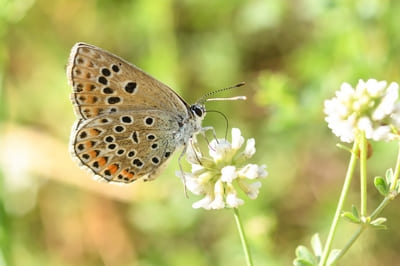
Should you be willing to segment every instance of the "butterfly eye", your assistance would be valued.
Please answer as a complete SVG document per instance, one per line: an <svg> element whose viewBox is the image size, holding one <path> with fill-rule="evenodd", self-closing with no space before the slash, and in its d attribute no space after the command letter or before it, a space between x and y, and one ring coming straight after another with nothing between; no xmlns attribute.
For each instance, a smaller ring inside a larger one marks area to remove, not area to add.
<svg viewBox="0 0 400 266"><path fill-rule="evenodd" d="M196 116L201 117L203 116L204 111L202 107L197 105L192 105L194 106L191 106L190 110L191 108L191 110Z"/></svg>

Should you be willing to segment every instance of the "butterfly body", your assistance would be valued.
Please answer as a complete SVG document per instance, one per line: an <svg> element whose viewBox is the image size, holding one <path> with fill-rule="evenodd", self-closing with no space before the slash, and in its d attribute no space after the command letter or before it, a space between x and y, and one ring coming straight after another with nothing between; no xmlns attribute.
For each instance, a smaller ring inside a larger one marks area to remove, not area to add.
<svg viewBox="0 0 400 266"><path fill-rule="evenodd" d="M111 182L124 183L129 183L138 179L149 180L154 179L177 147L186 146L191 137L202 130L201 123L205 115L204 105L199 103L190 106L183 99L167 86L126 61L100 48L84 43L77 43L71 50L67 71L69 83L73 90L71 98L78 120L72 128L70 147L70 152L82 167L87 169L98 179Z"/></svg>

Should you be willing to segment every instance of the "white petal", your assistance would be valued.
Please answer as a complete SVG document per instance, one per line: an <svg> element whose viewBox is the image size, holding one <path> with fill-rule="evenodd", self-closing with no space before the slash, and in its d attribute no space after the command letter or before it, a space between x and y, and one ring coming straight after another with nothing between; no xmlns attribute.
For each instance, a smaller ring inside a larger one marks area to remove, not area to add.
<svg viewBox="0 0 400 266"><path fill-rule="evenodd" d="M228 193L226 197L226 202L228 206L232 208L236 208L244 204L244 201L241 199L237 197L236 193Z"/></svg>
<svg viewBox="0 0 400 266"><path fill-rule="evenodd" d="M372 122L371 121L368 117L363 117L359 119L357 126L360 130L364 131L367 139L371 139L373 134Z"/></svg>
<svg viewBox="0 0 400 266"><path fill-rule="evenodd" d="M394 82L392 82L387 89L385 94L380 103L372 114L372 119L376 121L377 120L381 120L392 113L394 110L396 101L398 100L399 92L398 93L399 88L398 84Z"/></svg>
<svg viewBox="0 0 400 266"><path fill-rule="evenodd" d="M240 177L244 178L253 179L257 178L258 177L258 173L259 169L258 165L254 164L248 164L241 169L240 169L238 173Z"/></svg>
<svg viewBox="0 0 400 266"><path fill-rule="evenodd" d="M236 167L234 166L226 166L221 169L221 176L220 180L224 182L228 182L230 183L235 179L237 178Z"/></svg>
<svg viewBox="0 0 400 266"><path fill-rule="evenodd" d="M392 131L390 126L381 126L374 130L372 139L376 141L381 141L379 140L385 141L389 141L394 139L395 135L390 133Z"/></svg>
<svg viewBox="0 0 400 266"><path fill-rule="evenodd" d="M241 189L247 194L250 199L254 199L258 197L260 186L261 188L261 182L258 181L250 184L247 183L242 180L239 180L238 183Z"/></svg>
<svg viewBox="0 0 400 266"><path fill-rule="evenodd" d="M268 176L268 172L266 171L266 167L268 167L264 164L258 167L258 177L260 178L264 178Z"/></svg>
<svg viewBox="0 0 400 266"><path fill-rule="evenodd" d="M212 196L207 194L204 198L192 204L192 207L196 209L199 208L203 208L207 210L210 210L211 208L211 204L213 200Z"/></svg>
<svg viewBox="0 0 400 266"><path fill-rule="evenodd" d="M356 117L354 113L352 115L348 107L336 98L324 101L324 111L327 116L325 120L328 124L328 126L336 136L340 137L341 141L346 142L350 142L354 141L354 133L355 125L354 125ZM349 98L352 98L348 95L344 94L344 92L352 93L353 90L348 83L343 83L341 90L342 94L337 93L339 98L340 97L344 98L344 95ZM347 99L340 99L344 101Z"/></svg>
<svg viewBox="0 0 400 266"><path fill-rule="evenodd" d="M233 128L232 131L232 149L238 150L242 145L244 143L244 139L241 135L241 133L240 129L236 128Z"/></svg>
<svg viewBox="0 0 400 266"><path fill-rule="evenodd" d="M209 155L217 162L221 160L230 152L232 148L230 143L227 141L223 139L218 139L218 141L214 139L215 140L211 141L209 151Z"/></svg>
<svg viewBox="0 0 400 266"><path fill-rule="evenodd" d="M205 192L206 191L206 187L200 183L199 183L197 178L186 178L186 185L187 189L193 193L193 194L198 195L199 195Z"/></svg>
<svg viewBox="0 0 400 266"><path fill-rule="evenodd" d="M360 95L364 93L366 87L366 83L361 79L360 79L356 86L355 91L356 93Z"/></svg>
<svg viewBox="0 0 400 266"><path fill-rule="evenodd" d="M350 96L354 94L354 90L352 86L349 83L345 82L341 84L340 90L336 92L336 96L339 98L343 98L346 99Z"/></svg>
<svg viewBox="0 0 400 266"><path fill-rule="evenodd" d="M248 192L246 193L250 199L256 199L259 193L259 190L261 186L261 182L258 181L253 183L248 186Z"/></svg>
<svg viewBox="0 0 400 266"><path fill-rule="evenodd" d="M393 111L390 117L391 117L391 122L396 128L400 128L400 103L396 103Z"/></svg>
<svg viewBox="0 0 400 266"><path fill-rule="evenodd" d="M193 169L191 169L193 174L199 174L199 173L204 171L205 169L202 165L194 164L193 163L191 168Z"/></svg>
<svg viewBox="0 0 400 266"><path fill-rule="evenodd" d="M211 209L221 209L225 208L225 204L224 200L223 195L218 195L220 194L216 195L215 196L214 200L209 204L211 205L209 205Z"/></svg>
<svg viewBox="0 0 400 266"><path fill-rule="evenodd" d="M375 79L369 79L365 84L366 90L367 90L369 95L373 97L378 97L382 95L386 87L387 83L386 81L378 81Z"/></svg>
<svg viewBox="0 0 400 266"><path fill-rule="evenodd" d="M249 139L248 139L246 144L246 148L245 149L244 154L247 158L251 158L255 153L256 152L255 143L255 139L253 138Z"/></svg>

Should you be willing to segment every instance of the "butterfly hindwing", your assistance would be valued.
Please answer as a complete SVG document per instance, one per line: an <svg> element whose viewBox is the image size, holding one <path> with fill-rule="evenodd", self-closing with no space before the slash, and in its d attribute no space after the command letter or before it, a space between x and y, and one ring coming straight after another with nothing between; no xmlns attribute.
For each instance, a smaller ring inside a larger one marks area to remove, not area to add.
<svg viewBox="0 0 400 266"><path fill-rule="evenodd" d="M78 160L81 165L86 167L99 178L107 181L129 183L134 181L139 178L147 179L151 179L154 174L167 160L174 151L177 145L174 135L179 129L177 118L171 113L155 110L144 113L140 111L120 112L102 116L85 121L77 126L71 139L71 151Z"/></svg>

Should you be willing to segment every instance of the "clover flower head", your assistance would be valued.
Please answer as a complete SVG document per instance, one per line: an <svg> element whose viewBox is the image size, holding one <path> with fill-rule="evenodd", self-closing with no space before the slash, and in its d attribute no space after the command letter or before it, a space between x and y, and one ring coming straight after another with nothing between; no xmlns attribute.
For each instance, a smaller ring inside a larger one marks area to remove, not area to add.
<svg viewBox="0 0 400 266"><path fill-rule="evenodd" d="M392 129L392 127L398 128L400 125L400 103L398 102L399 94L399 87L397 83L393 82L387 86L387 81L378 81L374 79L370 79L365 82L360 79L355 89L348 83L342 83L340 90L336 92L336 97L325 101L324 106L324 111L327 116L325 119L332 131L336 135L344 142L353 142L357 134L364 132L367 139L371 139L377 141L381 140L388 141L393 140L397 135Z"/></svg>
<svg viewBox="0 0 400 266"><path fill-rule="evenodd" d="M193 145L188 145L186 160L192 165L192 169L191 173L183 173L179 171L175 175L185 180L187 189L197 195L202 195L205 197L191 205L194 208L214 209L231 208L235 208L244 204L244 200L238 197L238 189L242 190L250 199L256 199L258 195L262 183L258 180L267 176L266 165L260 165L246 163L255 153L255 140L251 139L247 140L244 150L240 151L245 141L239 129L233 127L232 132L232 143L224 139L215 139L210 142L209 147L208 156L203 155L198 146L195 138L193 138Z"/></svg>

